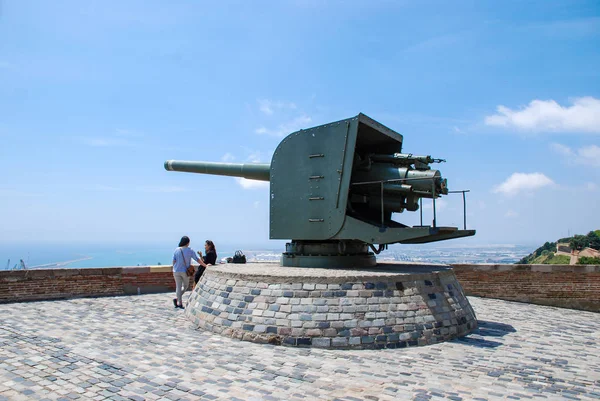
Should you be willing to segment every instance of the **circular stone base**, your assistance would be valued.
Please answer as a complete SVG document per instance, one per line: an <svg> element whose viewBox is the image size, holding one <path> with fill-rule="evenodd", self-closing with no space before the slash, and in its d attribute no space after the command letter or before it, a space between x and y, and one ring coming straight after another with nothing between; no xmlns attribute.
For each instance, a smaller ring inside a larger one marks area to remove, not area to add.
<svg viewBox="0 0 600 401"><path fill-rule="evenodd" d="M209 267L189 298L185 314L199 328L247 341L293 346L309 346L323 348L396 348L437 343L468 334L477 327L476 317L451 268L445 265L405 263L381 263L372 268L346 269L326 269L282 267L274 263L250 263L243 265L221 265Z"/></svg>

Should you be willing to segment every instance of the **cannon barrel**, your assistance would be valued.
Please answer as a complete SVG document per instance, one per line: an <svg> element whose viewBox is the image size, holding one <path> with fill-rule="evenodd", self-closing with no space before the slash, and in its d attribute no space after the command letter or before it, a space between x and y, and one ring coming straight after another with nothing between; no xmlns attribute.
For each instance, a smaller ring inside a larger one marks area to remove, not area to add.
<svg viewBox="0 0 600 401"><path fill-rule="evenodd" d="M213 162L187 161L169 160L164 163L165 169L169 171L187 172L205 174L231 176L255 180L266 181L270 181L270 164L243 163L223 163Z"/></svg>

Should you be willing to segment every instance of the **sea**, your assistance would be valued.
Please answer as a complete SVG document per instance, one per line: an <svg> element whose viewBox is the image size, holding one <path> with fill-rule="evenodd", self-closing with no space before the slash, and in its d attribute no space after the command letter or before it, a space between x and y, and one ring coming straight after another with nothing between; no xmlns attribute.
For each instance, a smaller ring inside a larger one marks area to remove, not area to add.
<svg viewBox="0 0 600 401"><path fill-rule="evenodd" d="M160 265L170 265L175 247L171 244L64 244L0 244L0 270L40 269L47 268L80 268ZM433 246L429 244L420 246L392 245L376 257L380 261L405 261L443 263L492 263L507 264L514 263L533 251L537 247L529 245L497 244L469 246ZM283 247L276 248L249 246L238 246L244 253L249 261L263 261L274 262L279 261ZM236 249L229 247L217 248L219 261L235 253Z"/></svg>
<svg viewBox="0 0 600 401"><path fill-rule="evenodd" d="M172 245L156 244L106 245L88 244L22 244L12 245L0 244L0 270L22 269L23 265L28 269L57 268L82 268L127 266L170 265L172 261L173 253L176 247ZM236 250L218 249L219 255L228 256L233 254ZM203 247L194 250L204 251Z"/></svg>

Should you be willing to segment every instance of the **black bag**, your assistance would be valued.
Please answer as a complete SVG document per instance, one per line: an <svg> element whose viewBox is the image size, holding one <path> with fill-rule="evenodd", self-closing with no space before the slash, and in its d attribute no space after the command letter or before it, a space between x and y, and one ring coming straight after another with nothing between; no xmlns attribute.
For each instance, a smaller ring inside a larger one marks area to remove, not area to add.
<svg viewBox="0 0 600 401"><path fill-rule="evenodd" d="M247 263L246 262L246 257L241 250L237 250L235 253L235 254L232 259L232 263L243 264Z"/></svg>

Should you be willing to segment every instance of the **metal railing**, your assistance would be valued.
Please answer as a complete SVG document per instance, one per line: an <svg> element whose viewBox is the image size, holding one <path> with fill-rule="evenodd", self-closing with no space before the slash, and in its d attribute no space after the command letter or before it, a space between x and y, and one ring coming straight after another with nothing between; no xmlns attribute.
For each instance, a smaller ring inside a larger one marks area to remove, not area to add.
<svg viewBox="0 0 600 401"><path fill-rule="evenodd" d="M467 217L466 208L466 193L471 191L469 190L459 190L457 191L448 191L449 195L451 193L462 193L463 201L463 208L464 226L464 230L466 230L466 215Z"/></svg>
<svg viewBox="0 0 600 401"><path fill-rule="evenodd" d="M381 226L384 227L384 202L383 198L384 186L385 183L430 180L432 181L432 201L433 217L432 226L433 228L437 227L436 217L436 201L435 180L440 177L419 177L417 178L405 178L385 180L351 183L351 185L365 185L380 184L381 212ZM456 191L448 191L448 194L457 193L462 193L463 197L463 212L464 230L466 230L466 193L471 191L469 190L460 190ZM422 197L419 198L420 222L420 226L423 226L423 218Z"/></svg>

